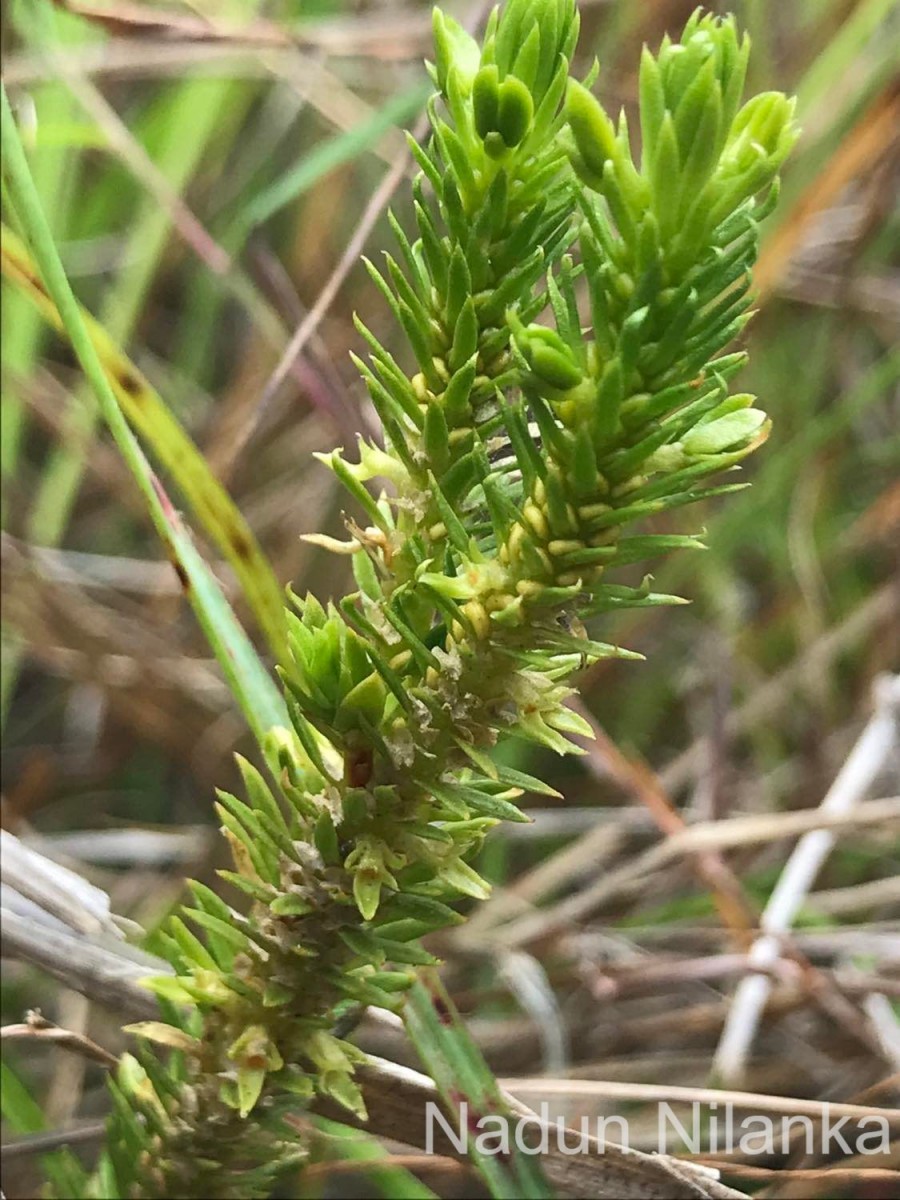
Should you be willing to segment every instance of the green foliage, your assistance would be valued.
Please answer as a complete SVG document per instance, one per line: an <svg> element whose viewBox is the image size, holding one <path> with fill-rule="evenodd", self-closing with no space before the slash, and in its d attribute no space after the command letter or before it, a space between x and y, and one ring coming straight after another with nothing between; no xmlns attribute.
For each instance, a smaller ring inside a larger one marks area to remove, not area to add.
<svg viewBox="0 0 900 1200"><path fill-rule="evenodd" d="M406 1022L410 1037L432 1077L446 1109L452 1114L457 1126L464 1120L462 1104L473 1112L514 1121L503 1095L480 1050L466 1030L448 994L434 971L428 971L412 986L407 1003ZM545 1200L552 1195L536 1160L510 1137L509 1152L501 1157L484 1153L473 1144L469 1153L493 1196L498 1200Z"/></svg>
<svg viewBox="0 0 900 1200"><path fill-rule="evenodd" d="M361 441L357 458L336 451L325 459L364 516L346 523L358 589L336 606L294 597L287 615L288 659L280 665L293 729L270 731L265 741L272 782L242 762L246 799L220 792L219 817L233 856L233 904L195 884L192 905L169 924L163 940L177 976L151 980L166 1019L133 1028L142 1041L164 1049L123 1059L115 1084L107 1150L84 1195L256 1197L268 1195L276 1175L304 1155L281 1115L318 1093L363 1116L364 1102L353 1071L364 1055L334 1033L337 1014L359 1004L399 1010L416 966L432 961L417 939L458 919L451 903L489 890L469 861L497 821L523 819L515 800L539 782L495 764L490 751L510 735L569 754L589 728L565 705L572 673L589 662L629 653L592 637L583 622L613 609L678 601L610 578L614 569L699 543L689 534L626 532L629 525L710 494L703 481L734 466L764 440L769 424L748 395L728 393L743 356L725 350L745 323L759 220L775 200L775 176L794 138L791 103L774 93L740 104L748 48L730 19L692 16L681 40L644 55L641 68L642 157L636 166L624 117L613 123L585 85L568 76L579 25L573 0L514 0L491 16L482 44L437 10L429 141L411 147L421 171L413 186L416 234L412 241L394 220L398 251L369 271L407 340L410 371L359 322L370 356L357 362L384 428L384 446ZM539 1177L528 1177L528 1194L544 1195ZM365 485L376 478L388 486L376 496Z"/></svg>
<svg viewBox="0 0 900 1200"><path fill-rule="evenodd" d="M4 87L0 93L4 151L4 173L18 217L29 239L43 282L37 280L28 260L17 259L18 240L4 234L2 259L6 269L29 279L29 290L42 296L42 304L66 331L76 356L92 388L101 413L144 500L156 530L176 570L200 624L216 654L231 689L259 740L286 719L281 698L224 596L220 586L196 548L179 515L151 468L129 422L121 396L130 389L121 383L118 395L111 382L122 362L103 334L95 337L73 293L42 210ZM208 519L214 510L222 535L241 540L243 533L241 522L235 522L231 507L208 471L199 469L200 457L165 409L152 405L148 423L170 454L176 446L195 499L201 497ZM253 546L243 537L247 558L253 558ZM258 577L255 588L265 591L266 579ZM137 394L143 394L141 381L136 379Z"/></svg>
<svg viewBox="0 0 900 1200"><path fill-rule="evenodd" d="M117 401L132 428L145 440L160 461L176 478L197 517L231 565L274 655L285 650L284 619L281 591L273 571L242 514L212 472L201 453L145 377L114 342L101 323L81 309L81 319ZM3 226L0 245L0 264L5 277L16 282L21 290L55 329L66 332L56 306L38 282L37 271L20 239Z"/></svg>

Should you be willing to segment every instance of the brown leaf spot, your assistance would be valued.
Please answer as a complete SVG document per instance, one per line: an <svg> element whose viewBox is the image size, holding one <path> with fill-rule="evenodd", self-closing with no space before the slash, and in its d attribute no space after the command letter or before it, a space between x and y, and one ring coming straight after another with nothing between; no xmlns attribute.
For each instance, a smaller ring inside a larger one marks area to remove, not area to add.
<svg viewBox="0 0 900 1200"><path fill-rule="evenodd" d="M448 1026L453 1023L453 1019L449 1009L442 997L432 994L432 1001L434 1008L442 1024Z"/></svg>
<svg viewBox="0 0 900 1200"><path fill-rule="evenodd" d="M21 269L29 285L37 292L46 298L49 298L47 291L42 281L35 273L22 267Z"/></svg>
<svg viewBox="0 0 900 1200"><path fill-rule="evenodd" d="M145 396L145 389L140 379L133 373L126 368L117 367L113 373L118 386L136 402L142 402Z"/></svg>
<svg viewBox="0 0 900 1200"><path fill-rule="evenodd" d="M172 559L172 564L178 578L182 590L186 593L190 591L190 581L184 567L179 561Z"/></svg>
<svg viewBox="0 0 900 1200"><path fill-rule="evenodd" d="M229 536L232 547L239 558L246 561L251 559L253 551L250 539L243 529L237 527L230 530Z"/></svg>

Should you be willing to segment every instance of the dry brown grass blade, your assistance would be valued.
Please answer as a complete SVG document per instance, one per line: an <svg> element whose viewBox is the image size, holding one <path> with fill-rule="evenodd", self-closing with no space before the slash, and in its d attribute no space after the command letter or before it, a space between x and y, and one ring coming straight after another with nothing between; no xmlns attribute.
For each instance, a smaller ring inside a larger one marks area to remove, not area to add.
<svg viewBox="0 0 900 1200"><path fill-rule="evenodd" d="M234 452L235 459L247 445L272 402L277 392L299 359L310 340L316 332L350 272L359 260L373 227L389 203L407 170L408 152L405 148L396 158L369 201L338 263L319 294L313 306L301 321L262 391L258 404L240 434ZM471 30L479 27L490 6L481 0L465 24ZM428 128L427 117L422 117L412 133L419 140Z"/></svg>
<svg viewBox="0 0 900 1200"><path fill-rule="evenodd" d="M230 40L234 38L261 46L282 46L295 44L287 32L275 23L257 19L248 22L218 21L211 16L197 15L166 10L147 5L120 0L112 8L107 4L95 4L85 0L54 0L59 7L115 34L128 34L139 37L149 32L161 33L172 38L208 40Z"/></svg>
<svg viewBox="0 0 900 1200"><path fill-rule="evenodd" d="M245 596L273 654L284 660L287 654L282 589L252 529L176 417L148 381L94 317L84 308L80 315L102 373L130 427L140 435L177 482L209 536L228 559L243 588ZM52 327L65 335L65 324L55 303L41 284L26 246L3 226L2 273L22 291Z"/></svg>
<svg viewBox="0 0 900 1200"><path fill-rule="evenodd" d="M141 678L147 687L154 684L177 690L210 713L217 714L229 706L229 693L209 659L189 661L173 642L171 632L134 619L133 615L110 604L91 599L72 583L62 586L33 570L27 556L27 548L6 538L2 539L4 575L4 618L27 635L37 658L51 657L54 650L68 650L94 662L99 674L111 687L125 687Z"/></svg>
<svg viewBox="0 0 900 1200"><path fill-rule="evenodd" d="M152 34L175 39L235 43L260 49L308 46L323 50L330 55L370 55L381 58L412 57L426 53L430 46L431 21L427 13L411 12L398 17L387 14L347 22L340 19L307 23L300 29L289 30L276 23L259 18L242 22L214 19L212 15L190 14L139 3L117 0L114 8L84 0L56 0L59 6L118 35L128 35L142 40Z"/></svg>
<svg viewBox="0 0 900 1200"><path fill-rule="evenodd" d="M310 340L314 336L347 277L357 262L365 247L369 234L405 175L408 153L405 149L396 158L368 203L351 238L334 270L326 282L312 307L300 322L278 363L262 390L259 400L236 436L231 455L231 463L235 461L246 447L269 409L279 389L300 358ZM421 124L415 132L421 135Z"/></svg>
<svg viewBox="0 0 900 1200"><path fill-rule="evenodd" d="M729 739L742 735L765 721L772 722L788 707L798 689L831 667L838 655L883 627L888 631L895 626L900 609L900 575L896 575L870 594L841 621L826 631L785 668L758 685L743 702L730 711L724 719L724 732ZM707 749L706 739L700 739L664 766L659 773L663 785L673 792L695 777L705 760Z"/></svg>
<svg viewBox="0 0 900 1200"><path fill-rule="evenodd" d="M0 1156L4 1162L27 1158L67 1146L83 1145L102 1141L106 1132L106 1126L105 1122L82 1122L68 1128L28 1135L6 1143L0 1149Z"/></svg>
<svg viewBox="0 0 900 1200"><path fill-rule="evenodd" d="M900 1184L900 1172L894 1169L865 1167L851 1168L832 1167L818 1168L768 1168L737 1163L712 1157L703 1156L701 1162L748 1181L785 1181L797 1184L820 1185L828 1191L824 1194L834 1195L837 1189L854 1188L871 1186L876 1189L882 1184ZM878 1191L873 1191L872 1195L878 1195Z"/></svg>
<svg viewBox="0 0 900 1200"><path fill-rule="evenodd" d="M60 1027L49 1021L38 1013L29 1012L24 1022L3 1026L0 1030L0 1040L33 1040L66 1049L111 1069L115 1068L118 1063L117 1057L82 1033Z"/></svg>
<svg viewBox="0 0 900 1200"><path fill-rule="evenodd" d="M295 47L266 49L252 43L242 43L239 39L208 42L190 40L175 42L163 38L118 38L99 46L87 45L70 53L69 60L82 76L98 80L117 80L163 79L216 69L236 80L269 80L273 74L288 75L296 65L299 54L308 53ZM4 77L10 87L29 87L54 78L54 71L42 56L18 53L8 55L4 68ZM413 46L407 54L400 43L391 43L386 36L380 58L420 61L421 55ZM348 55L354 55L352 43L347 48Z"/></svg>
<svg viewBox="0 0 900 1200"><path fill-rule="evenodd" d="M591 726L594 734L594 741L586 744L586 761L589 767L595 763L603 773L609 772L624 789L629 792L647 808L660 830L668 837L684 833L689 827L676 808L657 774L644 761L626 756L601 728L582 702L573 698L572 705ZM691 863L699 879L708 886L724 924L730 929L740 947L749 945L749 931L756 925L757 913L745 894L738 878L725 862L716 847L699 848L691 856Z"/></svg>
<svg viewBox="0 0 900 1200"><path fill-rule="evenodd" d="M507 1078L500 1081L512 1094L614 1099L626 1101L698 1103L704 1105L717 1104L754 1112L787 1115L805 1115L824 1120L827 1116L859 1118L873 1115L881 1117L900 1129L900 1113L895 1109L811 1100L722 1089L685 1087L667 1084L653 1085L579 1079L536 1078Z"/></svg>
<svg viewBox="0 0 900 1200"><path fill-rule="evenodd" d="M588 918L613 901L632 896L643 889L654 872L684 856L727 846L771 842L783 835L776 815L763 817L735 818L692 826L653 846L551 907L529 913L503 927L502 938L506 946L517 946L554 934ZM900 816L900 799L889 798L867 802L859 806L854 814L831 815L794 813L784 814L786 836L813 829L837 828L897 821Z"/></svg>
<svg viewBox="0 0 900 1200"><path fill-rule="evenodd" d="M894 578L870 595L840 623L828 630L782 671L760 684L743 702L724 717L724 732L729 739L745 733L765 720L771 720L787 706L799 685L822 674L839 654L876 629L889 624L900 610L900 577ZM462 937L479 934L516 914L524 912L590 866L598 870L615 859L625 845L626 831L614 824L598 823L596 827L518 877L513 885L498 891L473 917ZM707 755L706 739L701 739L670 761L655 777L665 796L682 786L700 771ZM636 872L629 863L604 875L597 883L597 904L628 894L639 883L642 871L655 865L658 847L646 852L646 856L637 860L640 869ZM604 755L602 767L634 795L642 782L633 778L629 769L616 774L614 757ZM689 836L698 839L696 850L712 848L699 843L711 836L713 848L728 826L724 821L708 832L699 832L701 826L692 826ZM524 919L535 929L544 928L539 913ZM731 826L738 841L754 827ZM580 908L577 895L572 901L574 920Z"/></svg>
<svg viewBox="0 0 900 1200"><path fill-rule="evenodd" d="M26 380L14 371L3 371L3 386L13 388L22 399L40 429L48 433L53 440L72 444L71 415L73 404L73 392L65 387L50 370L42 369ZM127 469L113 447L95 440L85 463L86 475L94 479L109 493L107 500L131 515L141 517L143 513L140 498L136 496ZM16 504L16 511L25 511L24 498Z"/></svg>
<svg viewBox="0 0 900 1200"><path fill-rule="evenodd" d="M170 214L172 225L201 261L216 275L223 276L232 268L231 258L209 233L179 193L172 188L164 174L133 135L117 112L94 85L78 71L69 56L48 48L48 57L84 110L97 124L111 148L165 211Z"/></svg>
<svg viewBox="0 0 900 1200"><path fill-rule="evenodd" d="M766 241L754 272L754 281L758 299L763 300L774 290L786 272L792 256L799 246L812 219L832 203L846 185L865 171L870 171L878 160L896 149L900 128L900 83L893 81L880 92L851 129L815 179L810 183L776 231Z"/></svg>
<svg viewBox="0 0 900 1200"><path fill-rule="evenodd" d="M2 591L4 623L25 641L30 661L63 680L99 686L113 708L119 739L130 731L146 743L156 743L186 766L227 768L227 755L236 738L244 735L226 687L212 660L195 656L195 649L185 637L175 637L176 627L165 615L136 610L135 601L107 589L99 591L87 580L59 579L46 572L40 560L32 559L27 545L2 537ZM210 746L210 736L226 718L231 731L228 743ZM14 813L21 810L12 790L8 797ZM15 772L12 756L6 763Z"/></svg>
<svg viewBox="0 0 900 1200"><path fill-rule="evenodd" d="M554 1135L548 1139L551 1150L540 1159L548 1180L560 1197L593 1197L597 1200L740 1200L743 1194L726 1187L689 1162L659 1154L649 1155L607 1142L603 1147L593 1138L590 1153L568 1157L559 1150ZM349 1122L382 1138L424 1148L426 1143L426 1104L437 1102L438 1093L431 1079L417 1071L376 1057L360 1069L359 1077L370 1118L365 1127L353 1119ZM433 1149L439 1154L459 1158L457 1150L437 1126ZM533 1119L533 1111L511 1096L506 1096L514 1115ZM316 1104L319 1111L347 1122L347 1112L333 1108L327 1101Z"/></svg>

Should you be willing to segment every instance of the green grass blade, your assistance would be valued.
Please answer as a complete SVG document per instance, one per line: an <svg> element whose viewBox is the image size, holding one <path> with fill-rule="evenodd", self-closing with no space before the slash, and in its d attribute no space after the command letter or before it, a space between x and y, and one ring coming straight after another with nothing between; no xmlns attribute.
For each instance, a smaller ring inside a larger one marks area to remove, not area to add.
<svg viewBox="0 0 900 1200"><path fill-rule="evenodd" d="M353 1161L359 1163L359 1173L364 1176L374 1193L390 1200L436 1200L436 1194L407 1169L392 1164L390 1157L380 1143L373 1137L344 1125L324 1118L315 1118L316 1127L335 1141L335 1156L338 1161Z"/></svg>
<svg viewBox="0 0 900 1200"><path fill-rule="evenodd" d="M30 148L31 169L51 227L58 239L69 235L72 196L77 194L82 181L82 157L73 153L75 146L64 134L72 128L77 111L65 88L58 81L47 81L29 91L29 104L34 114L33 143ZM24 399L19 393L19 381L27 379L40 351L45 329L38 315L23 297L8 289L4 296L1 313L4 363L3 398L0 407L0 476L4 485L16 474L20 452L28 424ZM77 46L82 39L81 22L69 14L57 11L54 15L55 33L65 47ZM29 36L35 24L24 15L12 12L12 28L31 50L35 39ZM52 131L64 131L62 139L54 139Z"/></svg>
<svg viewBox="0 0 900 1200"><path fill-rule="evenodd" d="M406 1028L428 1073L432 1078L448 1110L459 1119L462 1101L467 1102L469 1122L483 1116L509 1117L514 1124L516 1117L510 1112L499 1087L484 1058L465 1028L436 971L424 970L408 993L404 1009ZM495 1200L549 1200L552 1194L534 1157L524 1154L510 1134L508 1155L484 1154L470 1135L468 1142L468 1156L481 1175Z"/></svg>
<svg viewBox="0 0 900 1200"><path fill-rule="evenodd" d="M18 1076L6 1062L0 1062L0 1112L10 1129L17 1134L24 1135L39 1133L46 1129L46 1121L41 1107L33 1098ZM84 1177L80 1166L70 1150L62 1149L41 1156L40 1165L59 1196L81 1194L81 1186Z"/></svg>
<svg viewBox="0 0 900 1200"><path fill-rule="evenodd" d="M283 661L287 655L283 598L280 588L269 563L245 519L211 471L205 459L148 381L111 339L101 324L81 308L80 320L100 361L101 367L118 404L133 428L141 435L176 482L200 522L231 565L274 656ZM53 328L68 334L57 306L42 288L27 249L10 230L2 228L2 270L7 279L17 284L30 298Z"/></svg>
<svg viewBox="0 0 900 1200"><path fill-rule="evenodd" d="M119 405L98 351L89 333L64 270L32 180L4 86L0 98L4 160L10 195L31 245L48 294L55 305L74 352L94 392L113 437L146 502L151 519L184 584L186 593L232 690L260 744L270 728L289 724L282 697L233 613L213 575L194 546L189 535L149 464Z"/></svg>
<svg viewBox="0 0 900 1200"><path fill-rule="evenodd" d="M132 209L132 220L122 250L123 265L105 290L98 312L98 320L115 344L128 347L171 234L171 213L152 196L143 195ZM163 130L155 150L155 163L175 193L181 194L197 169L214 128L216 112L222 109L223 81L189 80L158 98L148 113ZM75 397L66 425L78 433L55 444L43 472L28 519L28 537L35 543L52 546L59 544L68 524L79 490L99 413L83 390ZM192 138L186 139L177 118L180 103L192 113Z"/></svg>
<svg viewBox="0 0 900 1200"><path fill-rule="evenodd" d="M861 50L888 18L895 7L895 0L864 0L855 6L831 40L816 57L797 88L798 112L801 123L836 80L844 77L851 69ZM885 29L887 44L891 35Z"/></svg>
<svg viewBox="0 0 900 1200"><path fill-rule="evenodd" d="M56 127L63 140L60 147L34 146L31 156L32 175L54 237L91 236L90 210L109 191L117 202L124 199L113 170L102 177L100 185L79 189L83 157L64 153L71 145L91 143L85 139L78 143L77 106L68 88L56 83L44 87L36 97L38 136ZM229 80L189 79L164 90L138 122L135 137L153 144L154 160L175 193L181 194L202 160L209 141L219 126L230 87ZM80 384L65 416L66 435L49 448L25 522L25 535L33 544L58 547L69 524L100 415L89 387ZM137 202L126 200L131 216L122 254L123 265L104 292L99 321L114 342L127 346L159 267L172 225L171 212L152 196L141 196ZM13 368L9 379L4 370L0 447L3 482L12 477L25 422L21 398L16 394L20 380L27 380L47 324L32 297L6 283L3 311L4 366ZM14 14L14 29L25 45L39 53L75 43L85 35L80 21L54 10L48 0L37 0L28 13ZM0 725L17 681L24 651L12 630L7 630L0 672ZM184 106L192 113L192 138L185 138L178 116ZM94 124L85 127L101 147L107 148L106 140ZM80 205L73 210L70 198L78 193Z"/></svg>
<svg viewBox="0 0 900 1200"><path fill-rule="evenodd" d="M4 1061L0 1066L0 1079L2 1083L0 1090L0 1111L14 1132L21 1134L35 1133L44 1130L46 1125L41 1107L32 1097L25 1086L11 1068Z"/></svg>
<svg viewBox="0 0 900 1200"><path fill-rule="evenodd" d="M250 229L260 224L311 187L323 175L357 156L390 128L405 121L412 115L420 111L430 91L430 87L421 82L394 97L362 123L322 143L284 175L266 188L250 201L239 218L239 223L243 229Z"/></svg>

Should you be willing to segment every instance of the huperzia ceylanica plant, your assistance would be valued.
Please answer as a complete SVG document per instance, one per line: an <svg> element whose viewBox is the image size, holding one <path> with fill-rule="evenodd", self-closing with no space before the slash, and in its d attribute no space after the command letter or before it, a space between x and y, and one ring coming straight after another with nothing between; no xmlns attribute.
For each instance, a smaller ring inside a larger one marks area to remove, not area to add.
<svg viewBox="0 0 900 1200"><path fill-rule="evenodd" d="M569 77L579 20L573 0L512 0L491 15L481 46L453 20L436 10L430 140L411 147L421 171L413 186L416 233L411 240L392 217L399 252L372 273L409 345L410 371L359 322L370 356L357 362L384 428L384 445L361 441L357 457L336 451L326 459L359 507L345 543L321 542L351 556L358 591L325 608L313 596L290 598L291 661L280 665L294 726L271 734L272 783L243 759L244 799L222 793L218 809L235 867L221 874L246 900L233 903L195 882L192 905L162 935L176 974L153 982L165 1019L134 1027L142 1046L117 1071L107 1147L94 1176L77 1184L83 1195L261 1197L304 1150L281 1116L319 1093L363 1114L354 1068L364 1055L338 1034L344 1013L364 1005L398 1010L413 967L433 961L418 939L460 919L450 902L488 894L469 859L499 820L525 820L515 801L525 790L554 794L545 784L492 760L497 741L514 735L567 754L572 734L590 732L565 704L573 673L586 662L626 652L591 637L583 622L620 608L675 603L678 599L615 580L614 569L699 542L693 536L628 531L643 519L712 494L704 479L736 465L765 439L769 424L748 395L728 391L744 355L726 350L746 321L759 222L774 202L777 172L795 139L791 101L773 92L740 104L749 47L731 19L694 14L681 37L640 62L640 164L624 116L613 123L584 82Z"/></svg>

